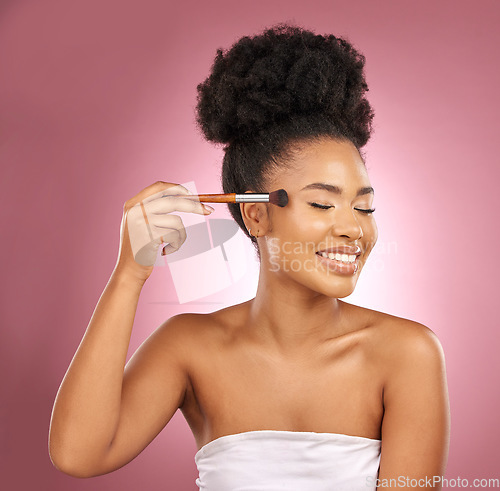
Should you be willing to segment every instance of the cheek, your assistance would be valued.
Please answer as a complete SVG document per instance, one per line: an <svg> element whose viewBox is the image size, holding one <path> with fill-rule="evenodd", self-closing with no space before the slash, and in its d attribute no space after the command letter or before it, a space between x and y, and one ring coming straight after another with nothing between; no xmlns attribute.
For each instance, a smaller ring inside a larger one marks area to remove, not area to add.
<svg viewBox="0 0 500 491"><path fill-rule="evenodd" d="M281 222L276 229L277 235L278 233L283 240L288 240L302 243L309 242L317 242L321 240L329 230L328 224L323 220L316 217L305 216L297 214L292 214Z"/></svg>
<svg viewBox="0 0 500 491"><path fill-rule="evenodd" d="M279 227L276 227L274 235L278 240L279 247L274 249L275 253L279 256L281 261L297 261L301 262L307 259L310 261L311 255L315 253L318 244L324 240L324 236L328 233L328 227L324 220L314 217L306 217L296 214L292 214L280 222ZM304 271L302 266L301 271Z"/></svg>
<svg viewBox="0 0 500 491"><path fill-rule="evenodd" d="M363 227L363 236L367 243L367 251L371 251L375 245L377 241L378 237L378 229L375 220L371 220L371 222Z"/></svg>

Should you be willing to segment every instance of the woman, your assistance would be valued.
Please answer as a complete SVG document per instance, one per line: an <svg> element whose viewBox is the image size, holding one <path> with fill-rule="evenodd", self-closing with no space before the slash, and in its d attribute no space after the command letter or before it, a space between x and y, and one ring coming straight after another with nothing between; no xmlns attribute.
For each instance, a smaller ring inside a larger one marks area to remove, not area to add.
<svg viewBox="0 0 500 491"><path fill-rule="evenodd" d="M197 122L208 140L226 145L222 176L224 192L268 192L282 188L288 192L289 204L282 208L266 203L229 204L230 213L256 246L260 260L260 275L256 296L252 300L208 314L181 314L168 319L150 336L124 366L140 290L153 271L153 262L139 261L131 246L131 211L147 202L154 205L160 237L152 243L152 259L162 240L169 243L164 252L174 252L186 238L177 210L209 215L211 207L183 197L188 191L181 186L158 181L125 203L118 261L55 399L50 430L50 456L56 468L77 477L97 476L118 469L136 457L164 427L180 407L196 439L199 489L284 489L291 490L374 489L378 487L424 487L439 489L447 458L449 433L449 408L443 352L435 333L420 323L350 304L339 299L351 294L378 236L372 207L374 195L360 151L370 137L373 112L365 97L364 58L347 41L280 24L255 37L243 37L226 53L219 49L210 76L198 88Z"/></svg>

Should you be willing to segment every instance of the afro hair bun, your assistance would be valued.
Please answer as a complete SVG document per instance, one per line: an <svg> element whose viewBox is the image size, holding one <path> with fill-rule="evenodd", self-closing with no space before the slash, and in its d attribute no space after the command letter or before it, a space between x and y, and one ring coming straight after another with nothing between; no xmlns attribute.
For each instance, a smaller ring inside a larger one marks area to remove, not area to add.
<svg viewBox="0 0 500 491"><path fill-rule="evenodd" d="M228 50L218 49L210 74L206 80L197 86L196 122L208 141L226 144L254 139L274 126L290 122L297 118L312 116L334 122L342 134L351 139L360 148L369 140L373 112L363 93L368 90L363 71L365 60L346 40L330 35L322 36L296 26L279 24L254 37L244 36Z"/></svg>

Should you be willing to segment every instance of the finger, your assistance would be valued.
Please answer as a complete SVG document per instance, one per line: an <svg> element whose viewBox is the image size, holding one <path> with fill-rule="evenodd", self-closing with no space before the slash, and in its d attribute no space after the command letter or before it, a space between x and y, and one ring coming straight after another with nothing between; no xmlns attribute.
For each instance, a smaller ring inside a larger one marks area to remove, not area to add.
<svg viewBox="0 0 500 491"><path fill-rule="evenodd" d="M170 196L179 196L194 195L188 189L181 185L177 184L171 184L171 186L162 188L158 191L146 197L142 202L148 202Z"/></svg>
<svg viewBox="0 0 500 491"><path fill-rule="evenodd" d="M210 214L212 211L204 206L201 202L195 199L185 198L178 196L167 196L160 199L158 199L145 204L144 205L147 214L163 214L177 211L180 212L188 212L203 215Z"/></svg>
<svg viewBox="0 0 500 491"><path fill-rule="evenodd" d="M162 256L178 250L185 240L187 235L181 235L181 230L176 229L172 229L162 236L163 241L167 244L163 247Z"/></svg>
<svg viewBox="0 0 500 491"><path fill-rule="evenodd" d="M159 181L157 182L145 188L132 198L125 203L125 206L131 207L140 202L148 202L152 200L160 198L163 194L172 195L180 195L193 194L183 186L178 184Z"/></svg>
<svg viewBox="0 0 500 491"><path fill-rule="evenodd" d="M157 216L152 226L152 232L155 239L159 237L163 237L167 234L172 230L177 230L181 241L181 245L186 239L186 231L183 223L181 218L176 215L169 214L162 216Z"/></svg>
<svg viewBox="0 0 500 491"><path fill-rule="evenodd" d="M163 195L165 196L184 195L192 195L193 193L183 186L179 184L176 184L172 186L167 188L163 191Z"/></svg>
<svg viewBox="0 0 500 491"><path fill-rule="evenodd" d="M168 245L165 245L161 253L162 257L163 256L170 254L178 249L178 247L175 247L170 244L166 244Z"/></svg>
<svg viewBox="0 0 500 491"><path fill-rule="evenodd" d="M127 217L128 233L134 257L140 251L149 243L155 242L157 247L160 245L162 236L172 229L178 229L179 233L180 241L179 245L183 243L186 238L186 234L184 225L180 216L170 213L154 214L145 212L144 207L139 204L127 211Z"/></svg>

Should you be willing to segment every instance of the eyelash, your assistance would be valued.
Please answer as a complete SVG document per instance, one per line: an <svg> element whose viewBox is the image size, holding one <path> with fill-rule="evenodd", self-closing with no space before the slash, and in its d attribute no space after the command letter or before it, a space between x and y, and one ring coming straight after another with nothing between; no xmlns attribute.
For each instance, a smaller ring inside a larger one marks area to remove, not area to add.
<svg viewBox="0 0 500 491"><path fill-rule="evenodd" d="M322 205L317 203L311 202L307 204L311 205L313 207L325 210L328 209L332 208L334 206ZM355 208L355 210L356 210L363 213L368 215L374 212L375 210L375 208L371 209L363 209Z"/></svg>

